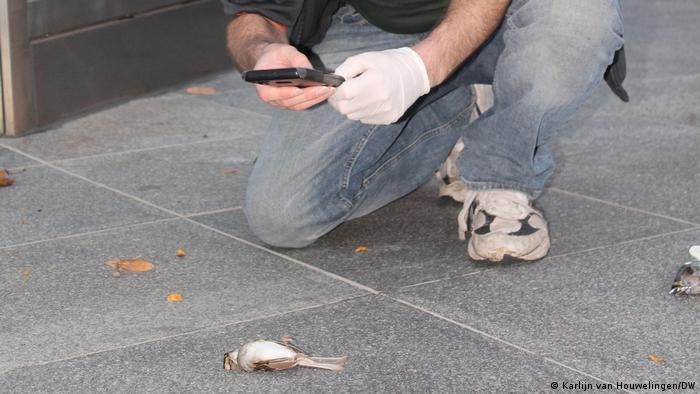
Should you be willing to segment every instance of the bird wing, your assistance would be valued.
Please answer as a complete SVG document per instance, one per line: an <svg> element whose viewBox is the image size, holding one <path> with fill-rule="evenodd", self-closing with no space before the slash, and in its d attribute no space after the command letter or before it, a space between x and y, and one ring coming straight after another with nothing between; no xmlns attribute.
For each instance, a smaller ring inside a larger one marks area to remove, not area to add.
<svg viewBox="0 0 700 394"><path fill-rule="evenodd" d="M290 342L283 342L275 340L270 341L273 342L274 342L286 347L298 353L305 354L306 354L306 352L297 346L293 344Z"/></svg>
<svg viewBox="0 0 700 394"><path fill-rule="evenodd" d="M253 363L253 369L257 371L260 370L269 371L282 370L291 368L295 366L297 362L296 358L290 358L284 357L282 358L272 359L268 360L260 361Z"/></svg>

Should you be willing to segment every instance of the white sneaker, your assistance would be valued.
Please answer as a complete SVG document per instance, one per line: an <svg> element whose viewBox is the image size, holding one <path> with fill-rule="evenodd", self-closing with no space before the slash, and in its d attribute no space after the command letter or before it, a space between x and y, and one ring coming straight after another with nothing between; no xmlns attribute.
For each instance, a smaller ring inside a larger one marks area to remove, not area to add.
<svg viewBox="0 0 700 394"><path fill-rule="evenodd" d="M550 247L550 241L547 224L541 212L535 209L526 195L518 191L497 189L485 191L465 191L463 208L458 217L459 225L460 239L465 240L467 232L471 230L468 246L468 254L472 260L497 262L506 261L530 261L540 259L546 255Z"/></svg>
<svg viewBox="0 0 700 394"><path fill-rule="evenodd" d="M459 156L464 148L464 145L461 139L459 139L450 154L435 175L443 183L440 187L439 194L440 197L448 197L453 199L458 202L463 202L466 194L466 189L465 185L461 179L457 165L457 160Z"/></svg>

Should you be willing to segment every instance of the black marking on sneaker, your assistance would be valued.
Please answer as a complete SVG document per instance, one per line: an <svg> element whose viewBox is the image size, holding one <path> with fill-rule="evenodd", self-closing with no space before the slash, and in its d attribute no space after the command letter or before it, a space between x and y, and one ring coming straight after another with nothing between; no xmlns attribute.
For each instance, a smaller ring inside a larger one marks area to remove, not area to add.
<svg viewBox="0 0 700 394"><path fill-rule="evenodd" d="M475 230L474 231L475 234L480 235L484 235L490 233L490 224L494 221L496 217L485 212L484 211L485 218L485 222L482 226Z"/></svg>
<svg viewBox="0 0 700 394"><path fill-rule="evenodd" d="M500 263L511 264L515 264L523 262L527 261L529 261L522 258L511 256L513 255L505 254L502 260L500 260Z"/></svg>
<svg viewBox="0 0 700 394"><path fill-rule="evenodd" d="M521 226L519 230L515 232L510 233L507 235L518 236L527 236L532 234L540 230L531 226L529 223L529 220L532 215L532 213L525 218L521 220L520 219Z"/></svg>

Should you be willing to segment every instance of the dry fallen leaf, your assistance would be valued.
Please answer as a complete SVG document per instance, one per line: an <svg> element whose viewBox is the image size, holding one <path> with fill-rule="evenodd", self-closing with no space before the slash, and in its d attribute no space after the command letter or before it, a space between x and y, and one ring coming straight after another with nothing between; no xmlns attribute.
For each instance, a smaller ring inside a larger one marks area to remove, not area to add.
<svg viewBox="0 0 700 394"><path fill-rule="evenodd" d="M657 364L662 364L666 362L666 360L664 357L655 355L653 354L649 354L648 357L649 360Z"/></svg>
<svg viewBox="0 0 700 394"><path fill-rule="evenodd" d="M28 222L26 218L22 218L20 222L20 224L24 225L27 224L28 224Z"/></svg>
<svg viewBox="0 0 700 394"><path fill-rule="evenodd" d="M182 294L178 293L170 293L172 294L168 294L167 299L168 302L179 302L183 300L183 298Z"/></svg>
<svg viewBox="0 0 700 394"><path fill-rule="evenodd" d="M227 168L222 171L222 172L224 175L228 175L237 173L238 171L237 169L231 168Z"/></svg>
<svg viewBox="0 0 700 394"><path fill-rule="evenodd" d="M186 253L184 249L178 249L177 252L176 251L178 257L183 257L187 254Z"/></svg>
<svg viewBox="0 0 700 394"><path fill-rule="evenodd" d="M128 259L124 260L117 259L111 260L105 263L106 265L115 270L121 270L131 272L145 272L154 269L154 264L145 260L139 259Z"/></svg>
<svg viewBox="0 0 700 394"><path fill-rule="evenodd" d="M0 187L4 187L13 185L14 179L10 178L8 178L8 174L6 170L2 169L0 169Z"/></svg>
<svg viewBox="0 0 700 394"><path fill-rule="evenodd" d="M216 94L217 90L211 87L198 86L194 86L186 89L186 93L193 95L212 95Z"/></svg>
<svg viewBox="0 0 700 394"><path fill-rule="evenodd" d="M366 246L359 246L355 248L355 252L359 252L358 253L367 251L369 248Z"/></svg>

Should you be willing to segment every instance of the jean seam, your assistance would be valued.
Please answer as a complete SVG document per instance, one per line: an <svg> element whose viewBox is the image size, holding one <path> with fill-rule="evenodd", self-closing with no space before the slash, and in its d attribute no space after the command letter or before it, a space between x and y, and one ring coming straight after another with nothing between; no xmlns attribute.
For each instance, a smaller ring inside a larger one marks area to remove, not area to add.
<svg viewBox="0 0 700 394"><path fill-rule="evenodd" d="M370 138L377 129L378 129L379 125L375 125L375 126L368 130L362 138L360 142L357 146L353 151L349 160L345 164L344 166L346 169L343 174L341 181L341 189L347 189L349 185L350 175L359 156L365 148Z"/></svg>
<svg viewBox="0 0 700 394"><path fill-rule="evenodd" d="M369 186L376 177L386 168L395 162L404 155L416 149L419 144L429 140L437 136L442 135L444 131L458 121L464 118L465 113L472 111L476 102L474 100L470 105L458 113L454 118L447 122L430 130L423 132L419 138L396 154L384 163L371 174L364 179L363 186Z"/></svg>

